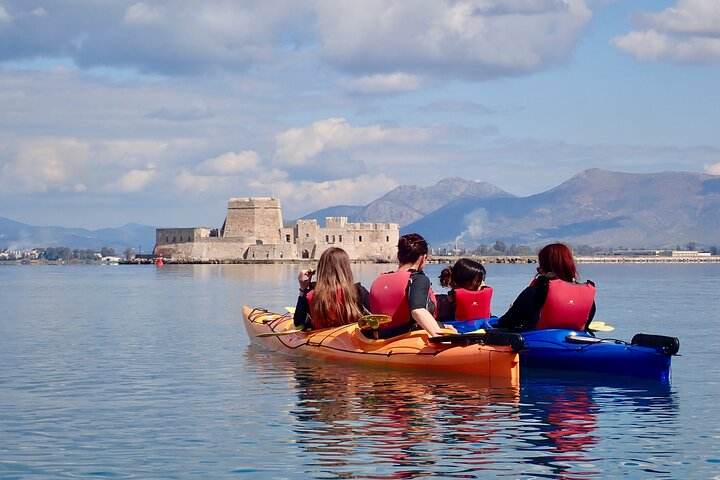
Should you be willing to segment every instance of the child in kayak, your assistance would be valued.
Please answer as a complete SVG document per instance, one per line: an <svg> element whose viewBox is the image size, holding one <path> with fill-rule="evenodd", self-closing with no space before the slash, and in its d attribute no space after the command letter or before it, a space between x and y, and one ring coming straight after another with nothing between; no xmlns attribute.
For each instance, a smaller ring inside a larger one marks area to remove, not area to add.
<svg viewBox="0 0 720 480"><path fill-rule="evenodd" d="M485 284L486 271L482 264L474 260L466 258L461 258L451 267L445 267L439 277L441 286L452 289L445 295L437 295L438 303L438 321L453 326L461 332L474 330L478 328L478 320L486 319L491 317L490 307L493 289Z"/></svg>

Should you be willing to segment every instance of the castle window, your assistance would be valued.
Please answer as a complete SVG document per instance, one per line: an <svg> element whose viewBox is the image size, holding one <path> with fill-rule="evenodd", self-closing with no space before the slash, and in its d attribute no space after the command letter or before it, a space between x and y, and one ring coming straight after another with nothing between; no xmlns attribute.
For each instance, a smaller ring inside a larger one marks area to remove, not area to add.
<svg viewBox="0 0 720 480"><path fill-rule="evenodd" d="M335 243L336 239L335 235L333 235L332 238L332 242Z"/></svg>
<svg viewBox="0 0 720 480"><path fill-rule="evenodd" d="M329 235L326 235L326 243L330 242L329 241Z"/></svg>
<svg viewBox="0 0 720 480"><path fill-rule="evenodd" d="M339 242L342 242L342 235L339 235Z"/></svg>
<svg viewBox="0 0 720 480"><path fill-rule="evenodd" d="M387 242L391 241L389 240L389 236L386 236L386 242Z"/></svg>
<svg viewBox="0 0 720 480"><path fill-rule="evenodd" d="M174 235L173 237L173 243L177 242L176 241L176 237Z"/></svg>
<svg viewBox="0 0 720 480"><path fill-rule="evenodd" d="M305 238L309 238L309 234L307 232L305 235Z"/></svg>
<svg viewBox="0 0 720 480"><path fill-rule="evenodd" d="M291 239L290 235L288 234L286 234L286 243L290 243Z"/></svg>
<svg viewBox="0 0 720 480"><path fill-rule="evenodd" d="M170 243L169 240L169 236L166 236L166 243Z"/></svg>
<svg viewBox="0 0 720 480"><path fill-rule="evenodd" d="M359 242L362 242L362 236L359 236L358 239Z"/></svg>

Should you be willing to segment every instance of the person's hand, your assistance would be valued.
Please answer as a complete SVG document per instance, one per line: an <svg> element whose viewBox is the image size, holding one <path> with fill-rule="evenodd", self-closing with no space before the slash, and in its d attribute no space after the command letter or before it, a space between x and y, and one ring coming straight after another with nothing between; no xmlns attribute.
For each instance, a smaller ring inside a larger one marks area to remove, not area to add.
<svg viewBox="0 0 720 480"><path fill-rule="evenodd" d="M312 277L316 271L313 269L305 269L300 271L298 276L299 288L303 290L307 290L310 285Z"/></svg>

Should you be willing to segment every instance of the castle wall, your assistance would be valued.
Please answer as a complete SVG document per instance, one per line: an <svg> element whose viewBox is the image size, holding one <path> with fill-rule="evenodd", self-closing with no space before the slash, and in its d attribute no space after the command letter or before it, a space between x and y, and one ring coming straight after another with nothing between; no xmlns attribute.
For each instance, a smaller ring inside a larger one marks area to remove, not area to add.
<svg viewBox="0 0 720 480"><path fill-rule="evenodd" d="M279 231L283 228L280 203L279 199L269 198L232 198L228 203L228 207L224 230L222 236L230 238L249 238L262 241L264 243L280 243Z"/></svg>
<svg viewBox="0 0 720 480"><path fill-rule="evenodd" d="M326 217L326 227L320 227L316 220L298 220L293 228L283 227L279 200L264 198L257 199L245 198L233 198L228 203L228 210L223 231L219 233L217 229L199 228L157 229L155 254L185 260L257 261L274 260L318 259L325 250L334 246L343 248L353 260L392 261L396 260L396 248L399 237L399 225L392 223L349 223L346 217Z"/></svg>

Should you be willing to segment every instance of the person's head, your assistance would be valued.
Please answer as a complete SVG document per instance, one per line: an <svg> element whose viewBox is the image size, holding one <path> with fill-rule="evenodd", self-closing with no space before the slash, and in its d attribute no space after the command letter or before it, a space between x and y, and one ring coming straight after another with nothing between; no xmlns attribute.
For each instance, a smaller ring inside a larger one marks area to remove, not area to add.
<svg viewBox="0 0 720 480"><path fill-rule="evenodd" d="M314 325L318 328L337 326L357 321L362 315L358 303L358 294L354 281L348 254L342 248L332 247L322 253L317 265L317 280L311 314Z"/></svg>
<svg viewBox="0 0 720 480"><path fill-rule="evenodd" d="M348 283L353 284L353 277L350 265L350 260L348 255L342 248L332 247L322 253L318 262L317 269L317 281L322 283L343 284Z"/></svg>
<svg viewBox="0 0 720 480"><path fill-rule="evenodd" d="M461 258L451 267L447 267L440 273L440 283L442 287L459 288L476 291L480 288L485 278L486 272L482 264L474 260L466 258Z"/></svg>
<svg viewBox="0 0 720 480"><path fill-rule="evenodd" d="M397 257L400 264L414 264L419 258L428 253L428 245L423 237L416 233L410 233L400 237L398 243L398 252Z"/></svg>
<svg viewBox="0 0 720 480"><path fill-rule="evenodd" d="M545 246L538 252L538 273L543 274L553 273L559 278L566 281L573 281L578 279L578 275L572 253L568 247L561 243L554 243Z"/></svg>

